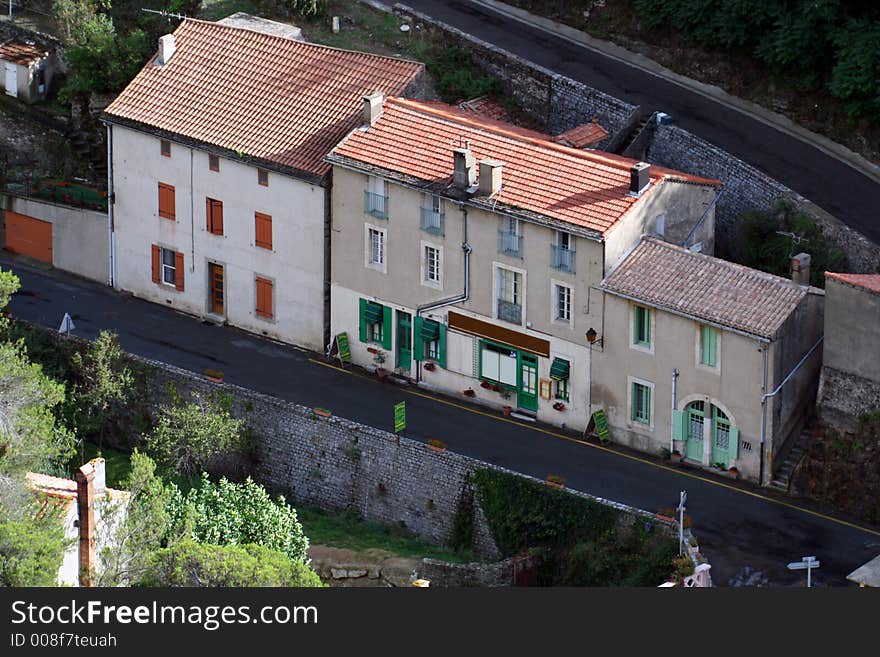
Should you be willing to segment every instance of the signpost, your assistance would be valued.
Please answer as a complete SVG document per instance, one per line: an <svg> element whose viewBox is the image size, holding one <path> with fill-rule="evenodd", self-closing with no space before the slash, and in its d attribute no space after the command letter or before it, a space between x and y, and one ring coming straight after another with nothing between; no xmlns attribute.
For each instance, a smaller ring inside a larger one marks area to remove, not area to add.
<svg viewBox="0 0 880 657"><path fill-rule="evenodd" d="M59 328L59 333L64 333L68 338L70 335L70 331L76 328L72 319L69 314L65 312L62 322Z"/></svg>
<svg viewBox="0 0 880 657"><path fill-rule="evenodd" d="M346 332L342 332L336 336L336 340L338 353L337 356L342 366L346 363L351 363L351 354L349 340Z"/></svg>
<svg viewBox="0 0 880 657"><path fill-rule="evenodd" d="M399 433L405 430L406 426L406 408L405 401L397 403L394 407L394 429L395 433Z"/></svg>
<svg viewBox="0 0 880 657"><path fill-rule="evenodd" d="M683 540L684 518L685 503L687 499L687 495L685 491L680 491L680 503L676 509L679 513L679 556L682 556L683 552Z"/></svg>
<svg viewBox="0 0 880 657"><path fill-rule="evenodd" d="M811 573L812 569L820 567L820 563L815 556L806 556L799 562L793 562L788 564L787 567L790 570L800 570L805 569L807 572L807 588L811 588Z"/></svg>

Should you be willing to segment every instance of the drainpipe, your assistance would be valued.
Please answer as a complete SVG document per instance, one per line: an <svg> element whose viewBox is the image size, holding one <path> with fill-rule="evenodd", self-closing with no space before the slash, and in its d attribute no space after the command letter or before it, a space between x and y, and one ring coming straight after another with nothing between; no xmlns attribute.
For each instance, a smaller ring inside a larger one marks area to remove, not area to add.
<svg viewBox="0 0 880 657"><path fill-rule="evenodd" d="M671 411L672 409L671 420L674 416L674 411L676 410L677 402L676 390L677 378L680 372L675 368L672 369L671 390ZM671 454L674 449L674 423L670 422L670 446L669 450Z"/></svg>
<svg viewBox="0 0 880 657"><path fill-rule="evenodd" d="M698 221L691 230L681 245L683 247L688 248L688 243L705 220L709 212L717 202L723 191L724 190L719 190L707 207Z"/></svg>
<svg viewBox="0 0 880 657"><path fill-rule="evenodd" d="M193 148L190 148L190 180L191 214L191 249L192 253L191 262L191 272L195 272L195 252L194 207L193 171L194 169L193 163L194 157L194 152Z"/></svg>
<svg viewBox="0 0 880 657"><path fill-rule="evenodd" d="M768 398L775 396L799 369L818 347L824 339L824 334L813 345L773 391L769 393L762 392L761 403L761 453L759 477L759 482L763 487L764 471L764 450L766 421L765 417L766 411L766 402ZM762 391L766 389L767 355L767 346L764 347L764 360L762 380Z"/></svg>
<svg viewBox="0 0 880 657"><path fill-rule="evenodd" d="M468 242L467 221L467 209L463 204L459 204L462 214L463 235L462 248L464 256L463 272L464 278L463 294L422 305L417 307L415 315L418 318L423 312L445 306L469 300L469 265L472 248ZM419 383L421 379L421 362L416 360L416 383Z"/></svg>
<svg viewBox="0 0 880 657"><path fill-rule="evenodd" d="M115 196L113 182L113 156L112 133L112 125L106 123L107 133L108 191L107 197L108 203L108 226L109 248L109 287L115 287L116 275L115 241L114 220L114 210Z"/></svg>

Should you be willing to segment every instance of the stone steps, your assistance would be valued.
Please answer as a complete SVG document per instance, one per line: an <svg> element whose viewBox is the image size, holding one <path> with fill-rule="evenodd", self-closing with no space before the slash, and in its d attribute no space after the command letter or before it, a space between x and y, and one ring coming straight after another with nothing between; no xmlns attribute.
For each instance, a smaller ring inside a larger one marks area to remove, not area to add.
<svg viewBox="0 0 880 657"><path fill-rule="evenodd" d="M777 469L768 487L788 493L790 489L792 475L805 454L806 447L810 439L811 431L809 427L806 427L797 438L795 443L789 451L782 463Z"/></svg>

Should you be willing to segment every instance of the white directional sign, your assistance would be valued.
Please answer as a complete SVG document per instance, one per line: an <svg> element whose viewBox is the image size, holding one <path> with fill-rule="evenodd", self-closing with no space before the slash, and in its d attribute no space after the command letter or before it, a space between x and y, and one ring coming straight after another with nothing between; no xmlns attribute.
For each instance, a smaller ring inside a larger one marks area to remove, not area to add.
<svg viewBox="0 0 880 657"><path fill-rule="evenodd" d="M71 330L75 329L74 323L72 319L68 313L65 313L60 327L59 328L59 333L64 333L69 336Z"/></svg>
<svg viewBox="0 0 880 657"><path fill-rule="evenodd" d="M820 567L820 562L813 556L806 556L799 562L792 562L787 565L788 570L807 570L807 588L811 587L811 573L812 569Z"/></svg>

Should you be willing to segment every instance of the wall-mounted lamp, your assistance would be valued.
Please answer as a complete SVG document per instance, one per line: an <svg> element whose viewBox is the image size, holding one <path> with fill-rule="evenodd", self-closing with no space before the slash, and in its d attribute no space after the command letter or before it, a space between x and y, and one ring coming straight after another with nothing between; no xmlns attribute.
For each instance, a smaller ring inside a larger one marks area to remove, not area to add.
<svg viewBox="0 0 880 657"><path fill-rule="evenodd" d="M599 337L595 329L591 328L586 332L585 336L588 342L592 346L602 346L603 342L603 338Z"/></svg>

